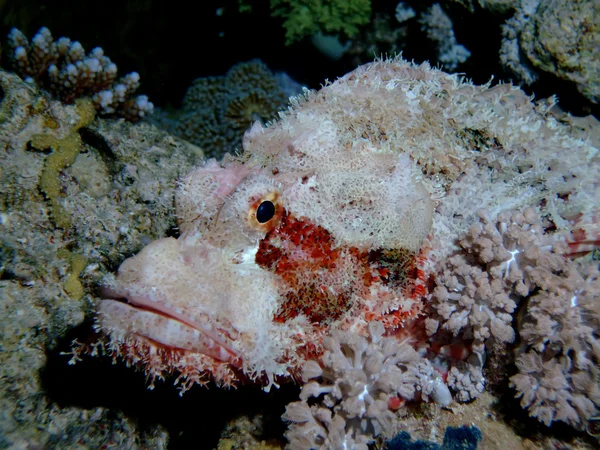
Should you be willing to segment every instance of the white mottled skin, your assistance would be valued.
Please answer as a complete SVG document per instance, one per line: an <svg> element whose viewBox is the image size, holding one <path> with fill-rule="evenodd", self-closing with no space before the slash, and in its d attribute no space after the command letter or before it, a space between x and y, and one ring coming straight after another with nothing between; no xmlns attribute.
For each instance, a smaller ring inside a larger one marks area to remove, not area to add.
<svg viewBox="0 0 600 450"><path fill-rule="evenodd" d="M594 204L572 179L556 178L557 171L589 179L589 165L597 159L597 149L570 137L543 110L538 111L520 90L506 85L493 88L471 85L426 65L416 66L400 59L365 65L305 98L293 100L293 107L267 128L257 123L245 134L243 155L220 163L211 160L182 179L176 199L182 237L161 239L147 246L140 254L124 262L110 286L114 297L126 298L128 302L106 299L98 305L99 330L108 337L110 349L132 362L143 362L153 377L175 369L194 383L208 372L220 384L236 383L240 373L271 386L278 377L288 377L304 360L296 350L309 341L318 347L323 333L336 326L364 331L369 310L382 314L399 310L421 312L424 299L412 299L377 282L366 292L354 292L351 310L322 328L310 323L302 314L283 323L273 321L281 301L279 276L254 263L255 250L267 233L248 217L253 203L271 194L277 195L287 212L326 229L338 245L366 250L381 248L420 251L426 243L428 258L422 269L430 272L452 250L456 237L475 221L478 208L487 207L493 213L526 206L543 207L543 213L568 229L568 223L560 218L577 211L587 215ZM154 356L158 349L176 349L180 356L172 361ZM352 283L351 267L336 272L336 283ZM569 203L558 201L557 193L570 192ZM568 148L569 159L557 156Z"/></svg>

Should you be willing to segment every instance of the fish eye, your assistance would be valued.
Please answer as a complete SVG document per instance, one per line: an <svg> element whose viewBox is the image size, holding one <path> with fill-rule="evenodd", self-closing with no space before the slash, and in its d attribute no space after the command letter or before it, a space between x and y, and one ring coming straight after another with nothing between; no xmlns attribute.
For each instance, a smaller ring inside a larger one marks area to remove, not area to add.
<svg viewBox="0 0 600 450"><path fill-rule="evenodd" d="M248 224L252 229L263 232L268 232L276 227L280 222L285 212L280 192L274 191L253 199L248 212Z"/></svg>
<svg viewBox="0 0 600 450"><path fill-rule="evenodd" d="M259 205L256 211L256 220L262 224L267 222L273 218L275 214L275 206L270 200L265 200Z"/></svg>

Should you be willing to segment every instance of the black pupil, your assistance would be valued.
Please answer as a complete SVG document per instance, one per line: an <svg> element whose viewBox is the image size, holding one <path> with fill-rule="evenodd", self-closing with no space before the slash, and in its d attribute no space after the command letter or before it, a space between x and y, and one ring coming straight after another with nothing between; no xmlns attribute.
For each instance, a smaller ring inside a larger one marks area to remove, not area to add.
<svg viewBox="0 0 600 450"><path fill-rule="evenodd" d="M256 213L256 218L259 223L265 223L270 220L274 216L275 212L275 208L274 204L270 201L263 201L258 207Z"/></svg>

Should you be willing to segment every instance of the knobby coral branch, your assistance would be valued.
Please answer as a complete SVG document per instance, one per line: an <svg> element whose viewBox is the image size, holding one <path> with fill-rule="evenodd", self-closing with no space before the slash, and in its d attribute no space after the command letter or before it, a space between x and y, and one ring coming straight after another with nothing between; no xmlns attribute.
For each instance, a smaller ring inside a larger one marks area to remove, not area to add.
<svg viewBox="0 0 600 450"><path fill-rule="evenodd" d="M19 29L13 28L8 36L8 56L14 70L25 80L38 83L66 103L73 103L76 98L91 97L98 114L118 114L132 121L137 121L153 111L153 105L144 94L133 98L132 93L139 87L140 75L134 71L117 80L117 66L106 56L101 47L96 47L86 55L84 48L79 42L63 37L55 41L48 28L42 27L30 41Z"/></svg>

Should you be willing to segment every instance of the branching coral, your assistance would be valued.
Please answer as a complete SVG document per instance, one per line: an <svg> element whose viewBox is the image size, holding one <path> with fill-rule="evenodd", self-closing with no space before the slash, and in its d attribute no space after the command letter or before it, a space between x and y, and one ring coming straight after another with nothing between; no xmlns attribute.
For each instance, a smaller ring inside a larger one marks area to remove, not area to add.
<svg viewBox="0 0 600 450"><path fill-rule="evenodd" d="M600 412L600 307L600 274L596 266L585 262L576 263L559 258L553 253L544 255L551 265L538 266L530 271L529 275L539 289L538 293L530 298L519 334L521 342L516 363L520 373L511 378L511 383L521 400L521 405L529 410L530 414L547 425L554 421L559 420L579 428L586 427L589 419Z"/></svg>
<svg viewBox="0 0 600 450"><path fill-rule="evenodd" d="M22 78L40 83L66 103L72 103L76 98L91 97L97 111L101 114L118 114L132 121L137 121L153 111L153 105L144 94L132 99L132 94L139 86L140 76L135 71L125 76L117 82L117 66L106 56L101 48L97 47L87 54L80 43L63 37L55 41L48 29L44 27L29 41L23 33L14 27L8 36L9 58L13 68Z"/></svg>
<svg viewBox="0 0 600 450"><path fill-rule="evenodd" d="M427 326L430 334L436 331L441 323L441 329L450 331L455 336L461 333L463 337L475 340L475 346L481 351L485 341L492 337L502 342L514 342L515 333L511 326L512 316L520 297L527 295L532 285L524 277L523 269L528 266L533 266L543 239L543 230L533 209L526 209L523 214L502 214L494 222L486 211L480 211L480 221L471 226L467 234L458 242L463 251L448 258L437 280L438 285L433 292L432 299L434 308L439 315L439 319L429 318Z"/></svg>
<svg viewBox="0 0 600 450"><path fill-rule="evenodd" d="M358 32L360 26L365 25L369 22L371 11L370 0L331 0L327 1L319 0L271 0L271 6L272 16L283 17L286 31L286 41L288 45L307 36L313 35L319 32L327 34L342 33L347 37L354 37Z"/></svg>
<svg viewBox="0 0 600 450"><path fill-rule="evenodd" d="M473 340L473 353L468 361L457 362L448 372L448 384L458 392L458 400L465 401L478 396L483 390L485 384L482 369L485 358L485 343L490 339L504 343L512 343L515 339L515 332L511 324L517 305L522 297L528 294L531 285L525 285L523 268L534 265L537 252L542 245L543 230L533 209L526 209L523 214L503 214L493 221L487 211L479 211L480 221L472 225L467 234L458 241L462 251L451 256L446 260L436 280L437 284L431 296L432 306L435 312L427 320L427 330L430 335L437 333L438 337L449 331L455 339L460 333L462 339Z"/></svg>
<svg viewBox="0 0 600 450"><path fill-rule="evenodd" d="M430 397L443 405L449 402L449 392L429 362L421 357L409 344L400 342L395 338L383 337L384 330L383 325L372 321L369 325L369 338L364 338L354 332L338 330L324 340L323 368L315 361L308 361L304 367L303 377L305 382L300 395L301 401L289 404L283 418L293 423L286 435L290 442L290 449L318 448L337 449L346 448L365 449L373 437L390 428L396 416L389 410L389 400L399 397L405 400L413 400L418 396L426 400ZM321 399L320 403L310 406L308 400L313 397Z"/></svg>
<svg viewBox="0 0 600 450"><path fill-rule="evenodd" d="M492 340L512 344L517 330L521 341L516 363L520 373L510 378L523 405L531 415L548 424L557 419L578 427L583 427L600 406L600 371L596 368L600 358L600 343L598 339L600 282L597 269L590 262L580 261L576 263L565 257L566 245L563 239L553 238L547 233L534 210L529 208L520 213L502 213L494 221L485 210L480 212L480 220L459 241L461 251L449 258L444 264L431 297L435 313L427 321L428 334L440 336L445 332L473 341L474 358L451 369L448 378L449 385L459 391L459 400L468 400L484 388L474 387L484 359L486 341ZM516 331L512 327L513 314L520 303L526 312Z"/></svg>
<svg viewBox="0 0 600 450"><path fill-rule="evenodd" d="M456 69L458 65L465 62L469 57L471 53L467 48L457 42L453 29L453 25L451 19L444 11L439 3L435 3L419 19L422 29L426 34L429 39L435 43L438 50L438 61L448 70L452 71Z"/></svg>

